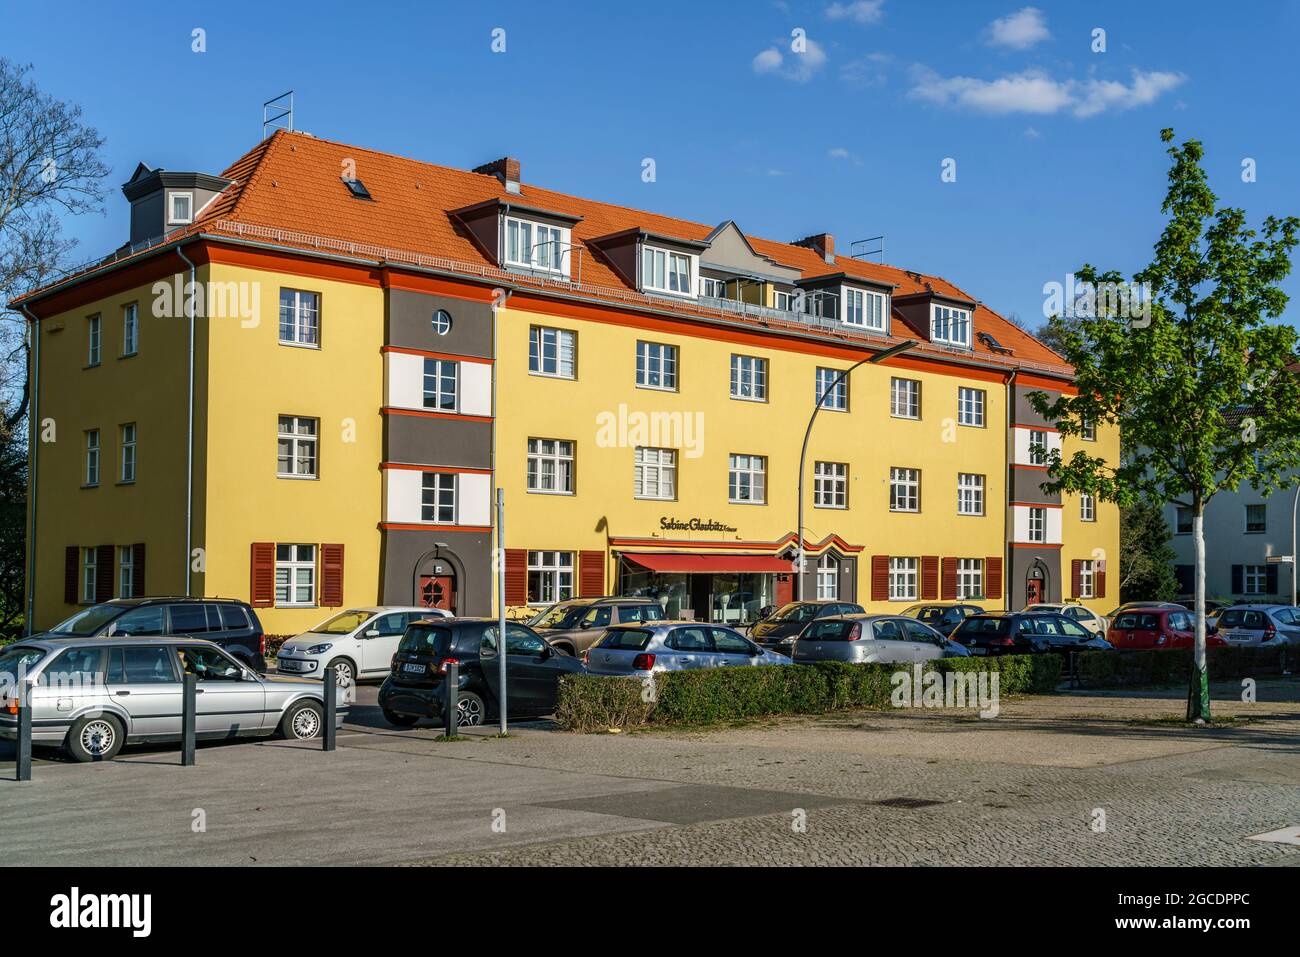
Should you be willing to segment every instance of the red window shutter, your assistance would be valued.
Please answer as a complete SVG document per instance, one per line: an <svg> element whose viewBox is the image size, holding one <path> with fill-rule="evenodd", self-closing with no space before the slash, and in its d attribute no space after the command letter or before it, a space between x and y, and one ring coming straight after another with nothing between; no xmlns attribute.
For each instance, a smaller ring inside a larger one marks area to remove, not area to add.
<svg viewBox="0 0 1300 957"><path fill-rule="evenodd" d="M871 601L887 601L889 597L889 556L877 555L871 557Z"/></svg>
<svg viewBox="0 0 1300 957"><path fill-rule="evenodd" d="M322 607L338 607L343 604L344 586L344 544L320 544L321 556L320 567L321 581L319 602Z"/></svg>
<svg viewBox="0 0 1300 957"><path fill-rule="evenodd" d="M958 559L951 557L943 557L942 562L941 595L942 600L957 600L957 577Z"/></svg>
<svg viewBox="0 0 1300 957"><path fill-rule="evenodd" d="M65 604L77 604L79 600L78 586L80 546L65 546L65 569L64 600Z"/></svg>
<svg viewBox="0 0 1300 957"><path fill-rule="evenodd" d="M605 593L605 552L592 550L579 552L579 588L581 597L603 597Z"/></svg>
<svg viewBox="0 0 1300 957"><path fill-rule="evenodd" d="M250 583L250 604L254 607L269 607L274 604L275 592L275 543L255 542L251 544Z"/></svg>
<svg viewBox="0 0 1300 957"><path fill-rule="evenodd" d="M1104 598L1106 594L1106 572L1103 570L1097 570L1094 575L1094 598Z"/></svg>
<svg viewBox="0 0 1300 957"><path fill-rule="evenodd" d="M133 567L132 582L132 591L134 596L142 596L146 594L145 575L145 558L146 548L144 543L138 543L131 546Z"/></svg>
<svg viewBox="0 0 1300 957"><path fill-rule="evenodd" d="M507 605L524 605L528 603L527 586L527 549L505 549L505 600Z"/></svg>
<svg viewBox="0 0 1300 957"><path fill-rule="evenodd" d="M1003 559L999 556L985 558L985 595L990 599L996 599L1001 598L1003 590Z"/></svg>
<svg viewBox="0 0 1300 957"><path fill-rule="evenodd" d="M115 549L114 545L101 545L96 547L97 560L96 571L95 602L105 602L110 600L113 596L114 565Z"/></svg>
<svg viewBox="0 0 1300 957"><path fill-rule="evenodd" d="M1071 576L1072 580L1071 589L1071 598L1079 598L1081 591L1082 565L1082 560L1072 560L1071 565Z"/></svg>
<svg viewBox="0 0 1300 957"><path fill-rule="evenodd" d="M939 556L921 556L921 596L922 600L932 601L938 598Z"/></svg>

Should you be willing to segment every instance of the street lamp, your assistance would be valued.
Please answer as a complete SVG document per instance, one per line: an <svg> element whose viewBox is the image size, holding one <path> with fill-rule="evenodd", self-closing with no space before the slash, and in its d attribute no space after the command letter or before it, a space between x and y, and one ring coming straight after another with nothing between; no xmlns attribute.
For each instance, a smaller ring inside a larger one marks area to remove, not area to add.
<svg viewBox="0 0 1300 957"><path fill-rule="evenodd" d="M812 428L825 400L852 371L865 364L876 364L919 345L917 340L907 340L860 360L841 372L818 398L805 432L800 456L798 480L798 510L796 530L796 557L794 565L795 577L793 594L796 600L802 598L802 579L804 559L804 478L807 451Z"/></svg>

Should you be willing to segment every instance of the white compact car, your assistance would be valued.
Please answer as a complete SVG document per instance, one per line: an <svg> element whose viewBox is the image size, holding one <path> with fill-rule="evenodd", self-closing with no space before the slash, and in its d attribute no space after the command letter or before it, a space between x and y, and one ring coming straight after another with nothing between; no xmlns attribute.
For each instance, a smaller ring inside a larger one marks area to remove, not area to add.
<svg viewBox="0 0 1300 957"><path fill-rule="evenodd" d="M1109 621L1105 616L1101 616L1080 604L1068 603L1039 603L1027 606L1024 610L1028 612L1049 612L1062 615L1067 618L1076 622L1095 635L1105 638L1109 627Z"/></svg>
<svg viewBox="0 0 1300 957"><path fill-rule="evenodd" d="M341 684L353 683L360 679L386 676L399 642L410 623L431 617L451 617L446 610L412 606L373 606L346 610L285 642L277 653L277 667L280 674L320 678L327 668L334 668Z"/></svg>

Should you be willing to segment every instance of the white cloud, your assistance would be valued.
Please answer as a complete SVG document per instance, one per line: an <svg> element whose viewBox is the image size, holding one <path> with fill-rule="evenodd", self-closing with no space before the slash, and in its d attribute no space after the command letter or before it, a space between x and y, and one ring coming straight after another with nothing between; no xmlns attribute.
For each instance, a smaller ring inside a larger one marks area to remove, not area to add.
<svg viewBox="0 0 1300 957"><path fill-rule="evenodd" d="M1046 115L1067 111L1080 118L1086 118L1108 111L1120 111L1152 103L1163 94L1184 82L1185 77L1179 73L1133 70L1131 83L1090 79L1084 81L1054 79L1041 70L1031 69L990 80L959 76L944 77L930 69L919 67L914 69L911 96L939 105L996 115L1019 113Z"/></svg>
<svg viewBox="0 0 1300 957"><path fill-rule="evenodd" d="M836 1L826 8L825 15L832 20L838 20L849 19L861 24L868 25L879 22L883 17L884 0L855 0L855 2L841 3Z"/></svg>
<svg viewBox="0 0 1300 957"><path fill-rule="evenodd" d="M882 86L888 82L888 72L887 67L892 58L888 53L871 53L844 64L839 71L840 79L849 85L864 88Z"/></svg>
<svg viewBox="0 0 1300 957"><path fill-rule="evenodd" d="M1023 133L1024 137L1028 139L1037 139L1041 137L1041 133L1035 128L1031 126L1025 129Z"/></svg>
<svg viewBox="0 0 1300 957"><path fill-rule="evenodd" d="M988 26L988 42L993 45L1019 50L1027 49L1050 37L1042 11L1033 7L1026 7L1017 12L995 20Z"/></svg>
<svg viewBox="0 0 1300 957"><path fill-rule="evenodd" d="M832 148L827 152L829 157L837 159L848 159L851 154L846 148L840 147Z"/></svg>
<svg viewBox="0 0 1300 957"><path fill-rule="evenodd" d="M815 40L804 37L804 48L802 52L790 52L788 60L778 47L774 46L762 51L753 58L752 67L755 72L761 74L776 74L795 82L808 82L825 64L828 58L823 48Z"/></svg>
<svg viewBox="0 0 1300 957"><path fill-rule="evenodd" d="M752 65L755 72L760 73L774 72L780 68L783 62L782 53L775 47L771 47L759 53L753 58Z"/></svg>

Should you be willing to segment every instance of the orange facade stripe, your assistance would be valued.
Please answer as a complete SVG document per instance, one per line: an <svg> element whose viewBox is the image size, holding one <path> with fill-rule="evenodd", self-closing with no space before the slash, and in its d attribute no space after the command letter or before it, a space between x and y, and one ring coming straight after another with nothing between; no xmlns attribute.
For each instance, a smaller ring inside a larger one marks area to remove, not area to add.
<svg viewBox="0 0 1300 957"><path fill-rule="evenodd" d="M397 346L386 345L380 348L381 354L394 353L454 361L460 361L492 365L495 360L491 358L429 351Z"/></svg>
<svg viewBox="0 0 1300 957"><path fill-rule="evenodd" d="M377 527L381 530L400 530L427 531L431 530L461 532L479 532L490 533L492 529L488 526L457 525L426 523L400 523L380 522Z"/></svg>
<svg viewBox="0 0 1300 957"><path fill-rule="evenodd" d="M386 406L381 408L381 413L387 415L398 415L431 418L447 419L464 421L488 423L493 421L491 416L487 416L408 409Z"/></svg>
<svg viewBox="0 0 1300 957"><path fill-rule="evenodd" d="M1011 543L1011 547L1019 549L1039 549L1058 550L1062 548L1062 544L1038 543Z"/></svg>
<svg viewBox="0 0 1300 957"><path fill-rule="evenodd" d="M492 470L488 469L461 467L453 467L391 462L383 462L379 464L381 470L409 470L425 472L434 472L462 474L492 475Z"/></svg>

